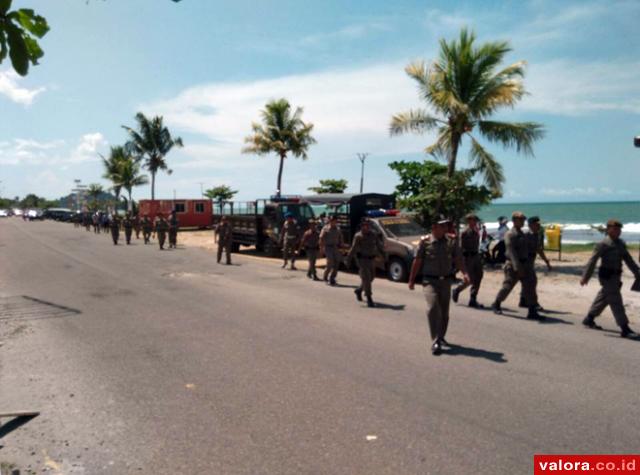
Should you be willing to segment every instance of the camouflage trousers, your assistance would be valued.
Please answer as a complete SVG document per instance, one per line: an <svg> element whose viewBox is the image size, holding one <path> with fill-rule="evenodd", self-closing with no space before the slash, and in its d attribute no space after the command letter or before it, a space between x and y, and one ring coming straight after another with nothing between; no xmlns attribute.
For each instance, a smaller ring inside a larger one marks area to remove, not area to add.
<svg viewBox="0 0 640 475"><path fill-rule="evenodd" d="M223 252L225 253L226 257L226 264L231 264L231 248L232 246L230 242L226 243L220 241L218 242L217 255L217 262L220 263L222 258Z"/></svg>
<svg viewBox="0 0 640 475"><path fill-rule="evenodd" d="M125 235L125 239L127 244L130 244L132 235L132 228L127 228L125 227L124 231Z"/></svg>
<svg viewBox="0 0 640 475"><path fill-rule="evenodd" d="M372 283L375 277L375 258L362 258L362 257L358 259L359 275L361 280L360 289L367 297L372 297Z"/></svg>
<svg viewBox="0 0 640 475"><path fill-rule="evenodd" d="M306 248L305 251L308 261L308 267L307 276L311 277L316 275L316 264L318 253L318 249L314 248Z"/></svg>
<svg viewBox="0 0 640 475"><path fill-rule="evenodd" d="M296 258L296 248L297 240L285 240L283 246L283 258L286 265L288 260L291 260L292 266L295 262Z"/></svg>
<svg viewBox="0 0 640 475"><path fill-rule="evenodd" d="M177 245L177 236L178 232L177 228L171 228L173 229L169 229L168 234L169 242L169 246L175 248Z"/></svg>
<svg viewBox="0 0 640 475"><path fill-rule="evenodd" d="M342 255L337 247L333 246L325 246L324 252L326 259L326 265L323 277L325 281L329 278L331 280L335 280L338 273L339 266L342 259Z"/></svg>
<svg viewBox="0 0 640 475"><path fill-rule="evenodd" d="M448 328L449 320L449 311L452 283L450 278L440 279L425 279L423 286L423 290L427 306L426 313L429 323L430 333L432 341L436 341L445 337Z"/></svg>
<svg viewBox="0 0 640 475"><path fill-rule="evenodd" d="M471 281L467 284L463 283L458 286L456 290L458 294L470 286L471 288L470 295L473 300L477 297L484 273L483 270L482 260L479 254L476 255L464 257L465 268Z"/></svg>
<svg viewBox="0 0 640 475"><path fill-rule="evenodd" d="M588 315L593 318L598 317L608 305L610 308L617 324L621 328L627 326L629 322L624 306L623 299L621 293L622 282L620 276L616 275L606 279L599 278L601 289L595 298L589 310Z"/></svg>
<svg viewBox="0 0 640 475"><path fill-rule="evenodd" d="M537 280L534 267L523 263L523 272L521 276L515 270L511 261L507 261L504 266L504 280L501 288L496 297L495 303L502 303L508 296L518 282L522 284L522 295L526 306L531 307L537 305L536 288Z"/></svg>

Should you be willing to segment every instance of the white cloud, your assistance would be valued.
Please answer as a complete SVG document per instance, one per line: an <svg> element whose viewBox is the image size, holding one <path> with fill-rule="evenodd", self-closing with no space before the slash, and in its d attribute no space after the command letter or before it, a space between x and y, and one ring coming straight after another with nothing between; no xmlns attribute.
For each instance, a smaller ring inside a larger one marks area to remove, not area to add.
<svg viewBox="0 0 640 475"><path fill-rule="evenodd" d="M108 143L102 134L97 132L83 135L75 146L70 150L66 147L67 143L63 140L42 141L18 138L10 142L0 142L0 164L5 165L58 165L72 163L78 163L98 160L98 151Z"/></svg>
<svg viewBox="0 0 640 475"><path fill-rule="evenodd" d="M544 188L541 192L542 195L549 196L563 197L576 196L581 196L610 195L614 193L612 189L608 187L575 187L571 188L564 189L548 188Z"/></svg>
<svg viewBox="0 0 640 475"><path fill-rule="evenodd" d="M105 147L108 143L102 134L98 132L83 135L79 142L66 161L73 163L76 163L90 161L96 161L99 149Z"/></svg>
<svg viewBox="0 0 640 475"><path fill-rule="evenodd" d="M374 22L350 25L335 31L324 33L314 34L303 37L300 41L301 46L324 46L332 42L340 42L361 39L372 34L391 30L390 26L383 21Z"/></svg>
<svg viewBox="0 0 640 475"><path fill-rule="evenodd" d="M0 72L0 94L4 95L14 102L25 105L31 105L37 96L46 90L46 88L42 87L34 89L30 89L20 86L19 83L21 80L20 76L16 73L12 71L7 71L5 72Z"/></svg>

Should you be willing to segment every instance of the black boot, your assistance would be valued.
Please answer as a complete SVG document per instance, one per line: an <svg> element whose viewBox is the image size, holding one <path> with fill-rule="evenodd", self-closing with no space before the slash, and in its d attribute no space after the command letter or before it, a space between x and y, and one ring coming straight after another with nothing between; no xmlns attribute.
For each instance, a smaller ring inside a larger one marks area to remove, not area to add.
<svg viewBox="0 0 640 475"><path fill-rule="evenodd" d="M362 296L362 290L361 288L357 288L354 290L355 296L356 294L356 299L359 301L363 301Z"/></svg>
<svg viewBox="0 0 640 475"><path fill-rule="evenodd" d="M375 305L374 301L373 301L371 296L367 296L367 306L371 308L375 307Z"/></svg>
<svg viewBox="0 0 640 475"><path fill-rule="evenodd" d="M483 305L478 303L476 297L471 297L468 305L469 307L479 309L484 307Z"/></svg>
<svg viewBox="0 0 640 475"><path fill-rule="evenodd" d="M591 329L602 330L602 327L596 324L594 320L594 316L588 315L583 319L582 323L584 326Z"/></svg>
<svg viewBox="0 0 640 475"><path fill-rule="evenodd" d="M452 299L454 303L457 303L459 299L460 290L457 287L453 290L452 295Z"/></svg>
<svg viewBox="0 0 640 475"><path fill-rule="evenodd" d="M628 326L630 325L625 325L621 330L621 337L624 338L629 338L636 339L640 338L640 335L634 331Z"/></svg>
<svg viewBox="0 0 640 475"><path fill-rule="evenodd" d="M497 314L501 315L503 312L501 306L502 305L498 302L494 302L491 306L491 308L495 314Z"/></svg>
<svg viewBox="0 0 640 475"><path fill-rule="evenodd" d="M546 319L547 318L539 314L537 310L537 306L534 305L529 307L528 313L526 318L529 319L537 320L542 321Z"/></svg>

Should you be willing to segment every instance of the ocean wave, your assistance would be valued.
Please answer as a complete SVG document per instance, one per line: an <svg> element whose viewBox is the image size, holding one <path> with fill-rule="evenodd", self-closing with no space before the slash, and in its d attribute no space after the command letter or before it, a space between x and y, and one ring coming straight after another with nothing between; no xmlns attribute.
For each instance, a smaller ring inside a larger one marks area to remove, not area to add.
<svg viewBox="0 0 640 475"><path fill-rule="evenodd" d="M595 223L591 224L575 223L546 223L543 225L555 224L559 224L564 232L599 232L592 228L602 227L606 226L606 223ZM623 223L623 233L640 233L640 223ZM488 232L493 232L497 231L499 224L496 222L488 222L484 223ZM507 223L510 229L513 225L512 222Z"/></svg>

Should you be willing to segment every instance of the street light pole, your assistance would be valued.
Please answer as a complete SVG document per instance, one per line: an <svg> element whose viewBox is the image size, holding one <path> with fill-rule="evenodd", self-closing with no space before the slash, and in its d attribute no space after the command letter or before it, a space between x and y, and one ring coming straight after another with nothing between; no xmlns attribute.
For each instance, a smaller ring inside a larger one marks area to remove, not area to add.
<svg viewBox="0 0 640 475"><path fill-rule="evenodd" d="M360 190L361 195L363 192L364 169L364 167L366 158L371 154L367 153L358 153L357 156L361 163L361 169Z"/></svg>

